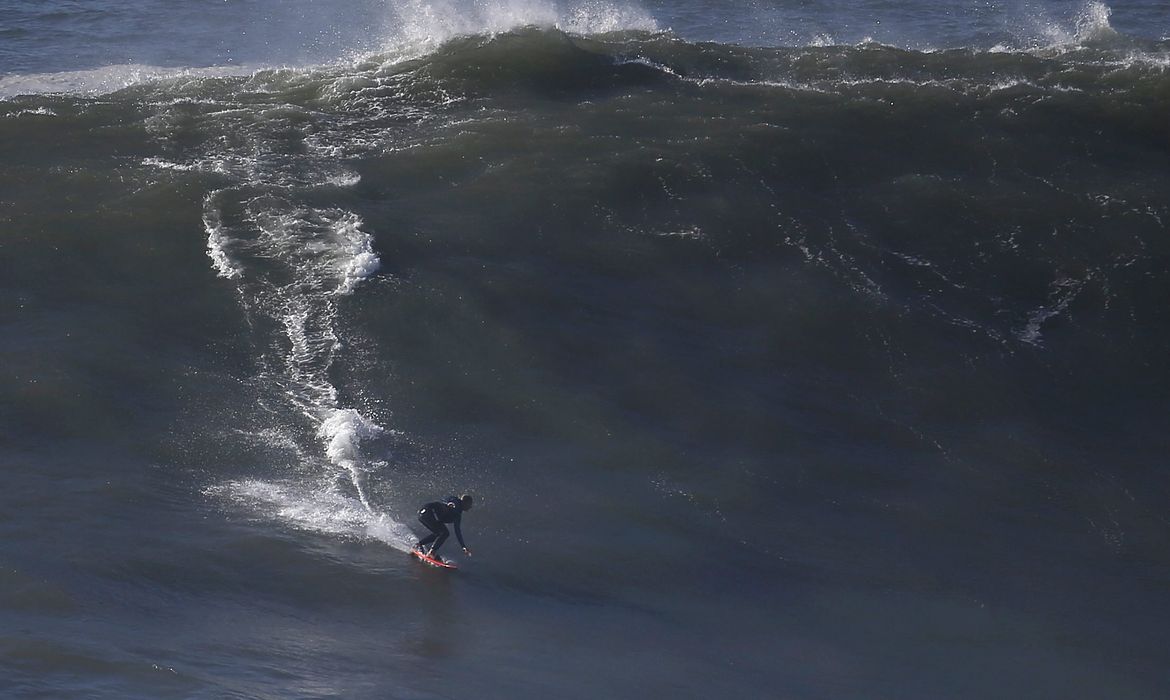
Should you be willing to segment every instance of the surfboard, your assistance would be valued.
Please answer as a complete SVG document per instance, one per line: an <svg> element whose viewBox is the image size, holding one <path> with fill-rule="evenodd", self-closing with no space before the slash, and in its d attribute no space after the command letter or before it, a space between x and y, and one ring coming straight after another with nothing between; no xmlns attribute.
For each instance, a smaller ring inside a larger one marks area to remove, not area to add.
<svg viewBox="0 0 1170 700"><path fill-rule="evenodd" d="M410 553L421 561L432 566L450 569L456 569L459 567L456 564L439 559L434 558L418 550L414 550L412 549Z"/></svg>

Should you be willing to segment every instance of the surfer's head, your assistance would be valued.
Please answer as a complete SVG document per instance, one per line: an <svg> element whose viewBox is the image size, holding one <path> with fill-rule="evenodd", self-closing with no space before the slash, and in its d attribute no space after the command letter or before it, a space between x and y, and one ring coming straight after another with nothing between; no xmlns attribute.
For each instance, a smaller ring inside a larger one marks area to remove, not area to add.
<svg viewBox="0 0 1170 700"><path fill-rule="evenodd" d="M463 511L470 511L473 506L473 496L466 494L460 496L459 500Z"/></svg>

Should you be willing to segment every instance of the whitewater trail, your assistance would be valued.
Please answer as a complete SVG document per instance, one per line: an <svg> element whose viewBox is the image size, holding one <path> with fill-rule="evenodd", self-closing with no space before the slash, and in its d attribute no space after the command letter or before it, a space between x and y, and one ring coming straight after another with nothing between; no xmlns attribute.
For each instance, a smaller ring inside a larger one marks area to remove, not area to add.
<svg viewBox="0 0 1170 700"><path fill-rule="evenodd" d="M260 476L209 486L207 493L291 527L337 536L377 540L406 551L415 539L409 527L385 513L371 497L370 473L387 465L364 454L362 445L391 431L341 399L329 372L348 341L339 323L339 311L381 267L372 236L359 214L342 208L317 206L312 192L322 187L352 188L361 178L344 165L348 157L400 147L394 122L426 120L431 112L411 104L400 75L382 74L374 64L363 69L335 72L277 71L251 74L239 88L264 94L289 79L315 85L329 102L360 101L362 109L326 114L278 100L256 107L235 106L235 91L215 98L219 108L196 115L204 141L181 156L148 159L142 164L162 169L210 173L229 181L205 196L203 216L207 254L218 276L233 284L257 347L256 387L262 402L273 409L267 425L241 432L277 450L291 450L293 466L285 477ZM503 0L476 4L470 12L458 2L398 2L399 23L385 43L387 60L431 49L454 36L497 33L528 25L550 26L581 33L656 28L652 19L639 9L594 2L561 5L537 0ZM188 129L190 115L181 98L150 125L165 144L173 128ZM130 77L102 75L101 85L123 87L143 78L186 77L136 69ZM453 99L441 94L433 98L441 106ZM377 486L381 494L390 486L383 476ZM194 77L207 77L216 71L209 69Z"/></svg>
<svg viewBox="0 0 1170 700"><path fill-rule="evenodd" d="M208 256L219 277L234 284L258 350L258 390L284 408L273 413L274 424L256 432L279 449L298 442L289 434L311 434L319 444L316 451L297 450L296 461L303 469L278 480L247 479L209 487L209 492L295 527L325 533L380 540L399 549L407 549L414 538L408 527L382 512L371 499L367 482L370 466L361 444L389 431L342 400L329 375L343 343L338 325L339 309L382 265L361 216L342 208L308 205L306 193L319 183L352 187L360 178L340 173L326 148L312 145L300 113L287 108L266 110L239 122L231 110L208 117L211 132L234 132L232 138L210 140L211 147L183 163L159 162L157 167L201 170L229 177L236 182L206 195L203 218ZM304 148L283 143L291 132ZM165 134L166 119L156 126Z"/></svg>
<svg viewBox="0 0 1170 700"><path fill-rule="evenodd" d="M369 468L361 444L387 431L354 407L343 405L328 374L342 345L337 324L338 307L381 267L361 218L348 210L312 208L288 199L286 195L247 197L256 187L255 180L246 186L219 190L206 197L204 218L208 254L219 276L233 282L258 334L272 328L272 336L256 338L271 360L262 364L260 385L277 388L291 419L299 414L319 441L320 454L305 456L309 462L325 466L321 478L303 483L295 478L275 483L254 479L214 486L213 491L293 526L325 533L378 539L404 550L412 540L409 528L377 510L366 483Z"/></svg>

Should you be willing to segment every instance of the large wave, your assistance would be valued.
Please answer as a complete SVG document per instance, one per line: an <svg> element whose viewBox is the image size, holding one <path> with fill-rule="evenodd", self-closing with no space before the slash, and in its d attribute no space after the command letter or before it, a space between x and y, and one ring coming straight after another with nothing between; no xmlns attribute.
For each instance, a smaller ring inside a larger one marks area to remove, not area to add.
<svg viewBox="0 0 1170 700"><path fill-rule="evenodd" d="M291 525L408 545L410 529L386 510L369 479L392 491L392 465L367 447L395 434L392 419L361 404L362 387L339 387L336 369L359 338L346 313L376 278L383 261L377 244L396 234L371 222L355 193L369 172L393 181L370 185L374 191L402 190L456 160L467 165L484 211L508 199L563 198L572 221L711 251L748 269L762 261L808 270L891 318L944 324L1001 353L1044 351L1056 329L1098 298L1109 313L1151 317L1148 296L1136 292L1135 274L1153 273L1166 207L1156 191L1165 175L1154 163L1165 135L1165 42L1137 47L1111 38L1107 12L1090 13L1067 45L1003 51L914 51L879 45L761 48L690 42L668 32L646 32L643 17L599 14L577 29L628 28L618 33L571 33L568 18L539 3L480 5L483 15L471 18L419 10L414 46L440 42L417 56L394 49L331 65L217 76L199 72L149 80L102 98L131 105L159 147L142 165L201 177L207 254L222 283L235 290L257 347L255 393L272 411L252 432L260 439L296 447L288 474L266 468L210 490ZM6 119L53 120L90 103L28 99L1 105ZM413 190L437 209L446 205L447 181ZM1110 226L1122 232L1105 242L1084 232ZM875 322L872 333L894 347L887 327ZM564 27L506 29L547 20ZM1124 177L1109 157L1124 152Z"/></svg>
<svg viewBox="0 0 1170 700"><path fill-rule="evenodd" d="M229 181L205 197L204 216L208 255L219 276L235 286L260 350L259 392L273 394L284 407L257 431L264 439L290 445L301 420L320 443L317 455L298 451L297 460L321 468L316 474L301 470L281 480L247 479L211 486L208 490L298 527L378 539L400 549L409 548L411 530L372 502L366 480L373 467L362 446L388 429L341 399L330 375L338 352L346 345L338 324L339 309L381 266L371 235L357 212L316 203L315 193L320 187L350 188L361 179L344 165L344 159L403 146L394 122L435 117L433 108L456 101L435 85L432 99L402 99L419 86L398 68L406 56L424 53L460 35L492 36L518 26L547 25L587 34L633 27L652 28L654 22L642 14L599 2L567 4L514 0L473 4L405 2L394 7L402 16L382 55L353 68L341 65L326 69L270 71L226 84L203 72L172 77L168 92L181 102L150 123L162 142L173 136L176 125L192 118L204 122L195 129L205 137L200 147L170 159L148 158L146 166L215 174ZM348 116L321 121L310 104L285 99L307 87ZM266 106L238 104L242 97L267 93ZM223 103L223 109L204 110L197 103ZM182 101L194 98L192 115ZM153 89L147 89L147 99L157 99Z"/></svg>

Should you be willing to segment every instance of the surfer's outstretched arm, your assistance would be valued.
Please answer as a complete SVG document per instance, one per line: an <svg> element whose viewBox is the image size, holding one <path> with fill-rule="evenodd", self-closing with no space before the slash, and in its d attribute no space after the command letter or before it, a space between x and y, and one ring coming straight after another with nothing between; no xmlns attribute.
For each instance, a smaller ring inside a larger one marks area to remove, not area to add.
<svg viewBox="0 0 1170 700"><path fill-rule="evenodd" d="M472 552L465 542L461 530L461 514L456 516L456 518L453 523L456 536L463 551L467 556L471 556Z"/></svg>
<svg viewBox="0 0 1170 700"><path fill-rule="evenodd" d="M464 540L461 530L461 517L457 517L454 522L454 530L460 545L464 551L469 553L469 550Z"/></svg>

